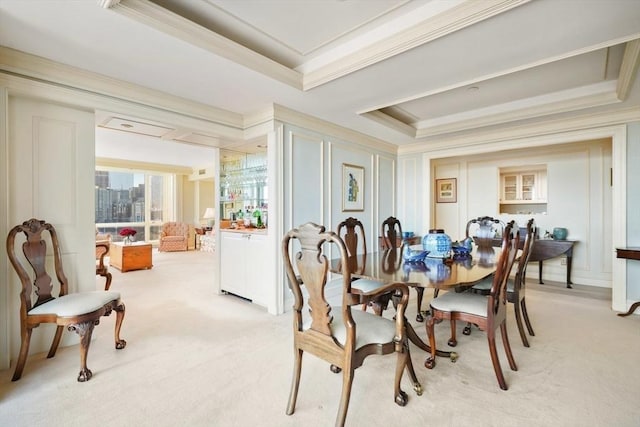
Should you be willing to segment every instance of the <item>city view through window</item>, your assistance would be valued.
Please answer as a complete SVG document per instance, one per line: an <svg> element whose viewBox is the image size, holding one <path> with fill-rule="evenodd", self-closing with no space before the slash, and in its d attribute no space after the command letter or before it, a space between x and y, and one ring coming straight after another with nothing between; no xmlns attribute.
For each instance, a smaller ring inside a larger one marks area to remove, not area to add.
<svg viewBox="0 0 640 427"><path fill-rule="evenodd" d="M139 241L149 241L158 240L161 226L165 216L164 198L165 180L169 177L158 174L152 174L140 172L126 172L103 170L97 170L95 174L95 218L96 226L100 233L106 233L111 235L113 241L120 241L124 238L118 234L124 228L131 228L137 231L134 240Z"/></svg>

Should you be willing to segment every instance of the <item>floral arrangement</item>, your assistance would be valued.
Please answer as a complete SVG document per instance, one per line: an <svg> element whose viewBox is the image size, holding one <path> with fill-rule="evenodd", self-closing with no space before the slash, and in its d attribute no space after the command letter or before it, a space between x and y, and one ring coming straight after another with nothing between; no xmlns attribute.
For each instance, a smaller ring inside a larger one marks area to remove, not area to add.
<svg viewBox="0 0 640 427"><path fill-rule="evenodd" d="M123 228L123 229L119 231L119 235L125 237L136 236L134 235L138 232L137 231L131 228Z"/></svg>

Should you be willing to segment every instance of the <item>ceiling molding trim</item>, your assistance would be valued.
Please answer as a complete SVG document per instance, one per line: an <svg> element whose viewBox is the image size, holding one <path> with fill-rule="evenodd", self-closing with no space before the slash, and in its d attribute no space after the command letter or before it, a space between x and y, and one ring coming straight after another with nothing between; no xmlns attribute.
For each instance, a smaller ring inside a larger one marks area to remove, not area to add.
<svg viewBox="0 0 640 427"><path fill-rule="evenodd" d="M296 125L308 129L312 129L315 133L320 133L367 147L369 150L373 148L388 153L396 154L398 146L344 127L287 108L278 104L274 104L274 120Z"/></svg>
<svg viewBox="0 0 640 427"><path fill-rule="evenodd" d="M108 96L160 109L172 108L184 115L188 115L202 120L211 121L234 128L242 129L242 118L240 114L234 113L147 88L113 78L49 60L45 58L29 54L6 47L0 46L0 71L5 70L29 78L36 79L54 84L91 92L104 96Z"/></svg>
<svg viewBox="0 0 640 427"><path fill-rule="evenodd" d="M398 155L443 151L500 142L508 142L520 139L588 129L619 125L640 121L640 107L630 107L622 110L585 114L568 118L559 118L538 123L514 125L497 129L479 129L472 133L456 136L440 137L436 140L418 142L398 147Z"/></svg>
<svg viewBox="0 0 640 427"><path fill-rule="evenodd" d="M626 43L625 49L618 80L618 84L616 90L618 97L623 102L628 96L638 72L638 68L640 63L640 38Z"/></svg>
<svg viewBox="0 0 640 427"><path fill-rule="evenodd" d="M259 112L247 115L244 118L244 140L250 140L254 138L266 135L269 132L274 131L274 112L273 105Z"/></svg>
<svg viewBox="0 0 640 427"><path fill-rule="evenodd" d="M366 112L368 113L359 114L363 117L370 119L379 123L385 126L415 139L416 135L416 128L397 119L381 111L377 110L376 111Z"/></svg>
<svg viewBox="0 0 640 427"><path fill-rule="evenodd" d="M243 119L241 115L138 86L55 62L8 48L0 46L0 79L6 81L9 88L16 92L68 103L70 99L90 110L117 111L121 114L129 115L188 128L201 133L230 138L242 138L243 126Z"/></svg>
<svg viewBox="0 0 640 427"><path fill-rule="evenodd" d="M241 45L180 16L147 0L122 0L109 9L115 12L193 45L246 67L252 70L293 87L302 91L302 74Z"/></svg>
<svg viewBox="0 0 640 427"><path fill-rule="evenodd" d="M613 104L621 102L614 91L590 95L577 98L554 101L544 104L518 108L513 108L499 112L486 113L482 116L478 116L478 111L474 111L457 115L454 122L437 125L430 125L426 123L416 131L416 139L432 136L506 123L574 111L600 106ZM489 111L497 109L491 107ZM506 107L512 104L510 103L504 106Z"/></svg>
<svg viewBox="0 0 640 427"><path fill-rule="evenodd" d="M389 37L385 40L360 50L355 54L338 60L305 74L303 78L303 87L306 91L364 68L429 42L527 3L532 0L490 0L480 1L470 0L397 34Z"/></svg>
<svg viewBox="0 0 640 427"><path fill-rule="evenodd" d="M474 85L482 84L484 81L506 76L512 74L566 59L635 40L640 38L640 33L636 33L632 35L609 40L593 45L559 55L544 58L537 61L506 69L453 84L439 87L435 89L388 101L383 104L371 105L358 111L357 114L363 114L372 111L392 107L404 103L453 90Z"/></svg>
<svg viewBox="0 0 640 427"><path fill-rule="evenodd" d="M103 8L108 9L113 7L119 3L121 1L119 0L97 0L98 5Z"/></svg>
<svg viewBox="0 0 640 427"><path fill-rule="evenodd" d="M183 175L190 175L194 172L192 168L188 167L173 165L153 163L101 157L96 157L96 167L101 167L116 168L126 170L130 170L153 171L176 174Z"/></svg>

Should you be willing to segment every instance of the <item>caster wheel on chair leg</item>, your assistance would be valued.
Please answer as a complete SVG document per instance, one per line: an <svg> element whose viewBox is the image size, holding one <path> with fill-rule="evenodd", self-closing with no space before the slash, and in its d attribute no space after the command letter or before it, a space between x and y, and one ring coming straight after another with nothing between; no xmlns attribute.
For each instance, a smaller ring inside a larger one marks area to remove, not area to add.
<svg viewBox="0 0 640 427"><path fill-rule="evenodd" d="M429 369L433 369L434 366L435 368L435 358L431 357L428 357L425 361L424 366Z"/></svg>
<svg viewBox="0 0 640 427"><path fill-rule="evenodd" d="M458 358L458 354L455 352L451 352L450 357L451 362L454 363L456 362Z"/></svg>
<svg viewBox="0 0 640 427"><path fill-rule="evenodd" d="M421 396L423 392L423 391L422 387L420 383L415 383L413 389L417 396Z"/></svg>
<svg viewBox="0 0 640 427"><path fill-rule="evenodd" d="M408 402L408 398L407 394L403 391L401 390L399 394L395 397L395 401L398 405L403 407L406 406L407 402Z"/></svg>

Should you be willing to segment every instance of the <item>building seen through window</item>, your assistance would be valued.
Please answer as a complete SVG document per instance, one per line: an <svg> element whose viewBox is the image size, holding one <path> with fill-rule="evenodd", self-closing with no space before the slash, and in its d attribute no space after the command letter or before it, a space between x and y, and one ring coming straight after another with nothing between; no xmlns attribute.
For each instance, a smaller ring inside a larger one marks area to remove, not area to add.
<svg viewBox="0 0 640 427"><path fill-rule="evenodd" d="M126 172L106 170L95 170L95 219L96 225L100 232L111 234L113 241L119 241L123 239L118 233L123 228L132 228L136 230L135 241L149 241L158 239L161 226L165 216L164 196L166 175L152 174L140 172Z"/></svg>

